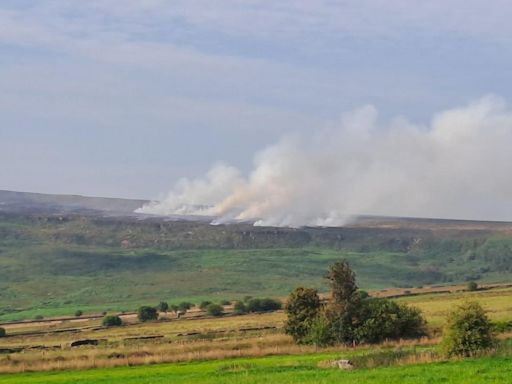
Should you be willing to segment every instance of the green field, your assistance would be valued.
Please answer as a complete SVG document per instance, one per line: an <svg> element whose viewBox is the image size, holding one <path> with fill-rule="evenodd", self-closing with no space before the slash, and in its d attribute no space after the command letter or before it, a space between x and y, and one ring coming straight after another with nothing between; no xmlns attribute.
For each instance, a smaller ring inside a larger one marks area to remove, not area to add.
<svg viewBox="0 0 512 384"><path fill-rule="evenodd" d="M365 289L392 287L411 287L429 284L450 284L475 279L484 282L512 282L512 237L490 229L449 229L435 232L431 227L367 228L311 228L295 229L254 227L244 224L212 226L205 223L94 217L70 215L66 216L1 214L0 222L0 320L31 318L37 316L70 315L78 309L89 312L132 310L142 304L150 304L163 300L173 303L186 299L195 302L208 298L215 300L240 298L246 295L282 297L299 284L324 289L322 277L328 265L342 258L348 259L356 272L360 286Z"/></svg>
<svg viewBox="0 0 512 384"><path fill-rule="evenodd" d="M350 372L333 369L318 368L317 364L321 361L340 357L340 354L313 354L298 356L279 356L245 359L228 359L220 361L115 368L26 374L7 374L0 377L0 384L18 384L29 383L34 384L83 383L91 384L110 383L136 384L173 383L294 383L348 383L383 384L392 383L429 384L442 383L459 384L502 383L510 382L512 375L512 357L471 359L462 361L355 370Z"/></svg>

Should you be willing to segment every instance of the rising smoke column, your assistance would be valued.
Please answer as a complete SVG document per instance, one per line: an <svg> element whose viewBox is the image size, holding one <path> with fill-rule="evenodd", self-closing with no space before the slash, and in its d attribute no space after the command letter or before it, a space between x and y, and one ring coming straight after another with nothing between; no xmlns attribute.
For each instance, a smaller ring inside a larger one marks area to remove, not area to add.
<svg viewBox="0 0 512 384"><path fill-rule="evenodd" d="M245 179L236 168L224 165L215 165L204 177L193 180L181 179L164 200L144 206L139 212L155 214L205 214L217 216L216 222L235 220L254 220L257 225L290 226L316 225L327 226L344 225L351 215L363 214L493 220L512 220L512 111L501 98L488 96L466 106L436 113L428 126L415 125L404 118L397 118L386 124L379 124L376 108L368 106L344 115L339 123L310 136L291 134L272 146L256 154L252 171Z"/></svg>

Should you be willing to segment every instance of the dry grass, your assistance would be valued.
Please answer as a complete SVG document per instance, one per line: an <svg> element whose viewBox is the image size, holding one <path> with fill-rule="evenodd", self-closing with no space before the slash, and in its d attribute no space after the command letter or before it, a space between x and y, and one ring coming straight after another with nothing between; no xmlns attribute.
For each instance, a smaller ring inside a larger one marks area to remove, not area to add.
<svg viewBox="0 0 512 384"><path fill-rule="evenodd" d="M312 346L306 346L296 345L290 337L280 334L231 339L217 339L209 341L204 340L180 342L168 342L159 344L123 346L85 347L52 351L31 351L6 357L0 360L0 373L17 372L42 371L140 365L161 363L188 362L200 360L214 360L238 357L260 357L274 355L292 355L318 352L353 351L367 349L368 345L354 348L342 347L320 348ZM372 349L400 348L417 345L431 345L437 341L425 338L420 340L406 340L384 343Z"/></svg>

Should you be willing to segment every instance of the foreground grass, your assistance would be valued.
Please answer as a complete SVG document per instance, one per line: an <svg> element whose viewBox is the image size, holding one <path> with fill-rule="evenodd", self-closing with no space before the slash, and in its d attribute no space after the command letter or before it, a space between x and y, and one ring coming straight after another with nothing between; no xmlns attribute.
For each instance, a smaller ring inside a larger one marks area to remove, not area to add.
<svg viewBox="0 0 512 384"><path fill-rule="evenodd" d="M471 359L460 361L425 364L347 371L318 368L319 362L340 357L340 354L322 353L297 356L275 356L262 358L240 359L231 359L216 361L146 366L97 369L82 371L70 371L18 374L7 374L0 377L0 384L75 383L93 384L108 383L138 384L153 383L308 383L377 383L381 384L392 383L407 383L422 384L447 383L451 384L460 383L509 383L512 376L512 359L502 357Z"/></svg>

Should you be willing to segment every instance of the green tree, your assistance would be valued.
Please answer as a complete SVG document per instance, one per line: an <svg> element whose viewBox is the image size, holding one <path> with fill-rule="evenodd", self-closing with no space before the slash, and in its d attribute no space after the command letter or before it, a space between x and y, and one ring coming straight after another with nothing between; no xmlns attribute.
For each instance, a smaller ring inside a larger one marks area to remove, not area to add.
<svg viewBox="0 0 512 384"><path fill-rule="evenodd" d="M237 301L234 305L234 313L238 315L244 314L247 313L247 309L243 301Z"/></svg>
<svg viewBox="0 0 512 384"><path fill-rule="evenodd" d="M76 316L74 317L79 317L83 315L83 311L81 310L77 310L74 315Z"/></svg>
<svg viewBox="0 0 512 384"><path fill-rule="evenodd" d="M212 302L207 300L200 302L199 308L202 310L206 310L209 305L213 303Z"/></svg>
<svg viewBox="0 0 512 384"><path fill-rule="evenodd" d="M213 304L208 305L207 309L206 307L207 312L209 315L218 317L223 315L223 308L221 305L211 303Z"/></svg>
<svg viewBox="0 0 512 384"><path fill-rule="evenodd" d="M313 322L316 318L321 305L317 290L310 288L297 287L292 293L291 291L285 306L285 311L287 315L287 320L285 324L285 332L293 337L296 342L301 343L305 342L311 326Z"/></svg>
<svg viewBox="0 0 512 384"><path fill-rule="evenodd" d="M139 321L144 322L158 319L158 313L156 308L149 306L140 306L138 310L138 317Z"/></svg>
<svg viewBox="0 0 512 384"><path fill-rule="evenodd" d="M185 302L181 302L178 306L178 309L183 312L185 312L192 308L193 304L189 302L183 301Z"/></svg>
<svg viewBox="0 0 512 384"><path fill-rule="evenodd" d="M102 321L102 325L107 327L120 326L122 325L122 320L119 316L115 315L108 315L110 316L105 316Z"/></svg>
<svg viewBox="0 0 512 384"><path fill-rule="evenodd" d="M492 325L484 310L478 302L466 302L459 306L450 314L444 331L442 344L443 350L447 356L465 356L463 357L473 356L481 352L491 348L497 343L492 332Z"/></svg>
<svg viewBox="0 0 512 384"><path fill-rule="evenodd" d="M169 306L167 302L162 301L158 304L157 309L159 312L163 312L167 313L169 309Z"/></svg>

